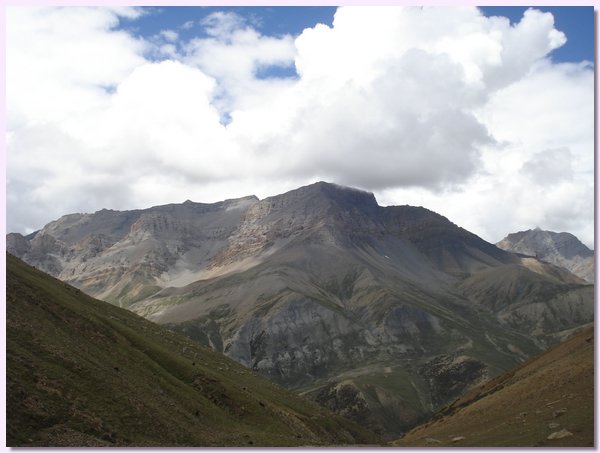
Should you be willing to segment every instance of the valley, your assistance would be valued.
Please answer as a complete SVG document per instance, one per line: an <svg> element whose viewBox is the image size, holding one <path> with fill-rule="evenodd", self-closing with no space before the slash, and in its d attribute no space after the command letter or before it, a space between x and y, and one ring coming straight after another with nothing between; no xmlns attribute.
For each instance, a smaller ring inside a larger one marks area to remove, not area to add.
<svg viewBox="0 0 600 453"><path fill-rule="evenodd" d="M124 212L104 210L91 214L70 214L27 236L8 234L7 251L90 295L122 307L222 353L259 374L367 427L388 439L395 439L475 386L516 366L562 339L571 330L594 321L594 286L563 268L534 257L502 250L425 208L408 206L379 207L372 193L321 182L262 200L252 196L210 204L190 202Z"/></svg>
<svg viewBox="0 0 600 453"><path fill-rule="evenodd" d="M173 333L130 312L87 296L77 289L34 269L11 255L7 256L7 445L14 447L123 447L314 446L376 444L381 440L367 430L279 387L219 353Z"/></svg>

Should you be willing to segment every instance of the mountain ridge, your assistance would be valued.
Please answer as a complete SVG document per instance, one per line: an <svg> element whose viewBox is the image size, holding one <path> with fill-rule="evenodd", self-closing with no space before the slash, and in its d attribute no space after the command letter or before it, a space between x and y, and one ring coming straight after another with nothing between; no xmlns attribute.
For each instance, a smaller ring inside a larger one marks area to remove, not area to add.
<svg viewBox="0 0 600 453"><path fill-rule="evenodd" d="M91 294L132 311L221 351L279 384L297 390L391 437L401 433L405 428L481 380L506 370L557 341L562 332L593 319L593 288L569 272L538 259L504 251L426 208L408 206L380 207L371 193L321 182L261 200L246 196L226 206L217 203L197 209L191 203L132 212L99 212L87 218L68 218L68 231L56 231L61 222L39 232L24 245L25 238L7 238L7 244L17 244L23 258ZM366 409L356 412L342 408L342 403Z"/></svg>

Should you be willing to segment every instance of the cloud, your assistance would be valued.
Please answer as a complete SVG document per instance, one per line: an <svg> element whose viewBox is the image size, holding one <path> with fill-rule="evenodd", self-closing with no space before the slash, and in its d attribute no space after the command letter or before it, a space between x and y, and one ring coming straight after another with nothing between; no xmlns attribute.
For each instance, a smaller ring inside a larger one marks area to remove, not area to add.
<svg viewBox="0 0 600 453"><path fill-rule="evenodd" d="M318 174L325 178L348 184L356 184L372 190L396 186L426 186L434 189L446 184L459 182L470 176L479 164L478 145L490 141L486 130L469 111L463 108L457 98L466 90L459 69L445 57L433 57L420 50L409 50L394 62L386 64L387 68L367 83L356 80L336 81L319 79L318 83L301 80L291 95L281 98L275 109L255 115L255 111L245 112L244 116L235 116L231 129L235 133L245 134L248 130L260 140L252 145L258 147L265 136L273 133L264 129L280 120L274 116L284 115L285 123L275 129L277 133L262 148L274 158L280 149L285 149L287 164L279 168L291 174ZM345 74L330 73L333 80Z"/></svg>
<svg viewBox="0 0 600 453"><path fill-rule="evenodd" d="M509 233L539 226L552 231L567 231L574 234L590 247L594 247L594 105L592 96L594 83L593 70L588 64L552 64L545 62L535 65L528 75L508 87L493 94L485 105L477 112L477 116L496 141L481 147L482 169L460 190L444 190L438 194L422 189L393 189L381 192L380 202L392 204L400 200L404 203L422 205L441 213L491 242L497 242Z"/></svg>
<svg viewBox="0 0 600 453"><path fill-rule="evenodd" d="M229 38L236 31L244 28L246 22L243 17L238 14L231 12L225 12L217 11L208 15L201 21L201 25L203 25L206 33L211 36L223 39L224 38Z"/></svg>
<svg viewBox="0 0 600 453"><path fill-rule="evenodd" d="M553 29L551 15L529 10L521 22L512 28L507 20L487 19L475 8L356 8L338 8L332 28L322 25L307 30L294 41L298 52L294 62L300 78L297 84L276 101L257 108L242 108L243 112L234 111L230 130L251 147L275 159L280 150L285 149L285 162L279 166L281 172L290 176L313 175L373 190L395 187L425 187L436 190L465 182L481 168L481 146L494 141L487 128L474 114L496 91L522 76L553 48L560 45L562 34Z"/></svg>
<svg viewBox="0 0 600 453"><path fill-rule="evenodd" d="M523 165L520 172L525 175L531 178L532 182L540 186L555 185L564 181L568 181L573 179L573 173L572 164L573 156L568 148L558 148L556 149L550 149L535 153Z"/></svg>
<svg viewBox="0 0 600 453"><path fill-rule="evenodd" d="M145 51L145 44L124 32L114 30L120 16L136 17L138 10L126 8L110 9L86 8L9 7L7 11L6 86L9 130L16 128L24 121L38 121L57 120L82 113L104 102L104 88L118 84L131 70L144 61L140 55Z"/></svg>
<svg viewBox="0 0 600 453"><path fill-rule="evenodd" d="M374 191L381 204L422 204L494 242L514 230L534 227L571 230L589 244L593 241L593 68L585 64L555 64L547 57L565 42L565 35L554 28L553 16L530 8L515 26L503 17L487 18L475 7L339 7L331 27L319 24L297 36L264 36L247 19L230 12L215 12L198 24L188 21L179 28L203 27L204 34L184 41L175 30L165 29L153 37L137 38L117 26L123 21L134 21L144 10L136 9L8 7L7 12L7 108L8 230L29 231L65 213L105 208L128 209L190 199L209 202L253 193L265 197L320 179ZM270 68L295 68L296 77L268 77Z"/></svg>
<svg viewBox="0 0 600 453"><path fill-rule="evenodd" d="M175 42L178 38L178 33L173 30L172 30L166 29L168 30L161 30L160 34L166 41L171 42Z"/></svg>
<svg viewBox="0 0 600 453"><path fill-rule="evenodd" d="M272 37L264 36L254 29L246 25L246 21L240 16L234 13L214 12L201 21L210 37L192 39L186 45L181 59L188 65L198 68L215 79L218 85L213 102L224 116L236 109L245 109L264 103L265 96L268 100L271 91L279 91L281 85L290 85L284 81L273 80L268 82L257 78L258 70L272 66L292 66L294 61L295 51L293 38L289 35L281 37Z"/></svg>

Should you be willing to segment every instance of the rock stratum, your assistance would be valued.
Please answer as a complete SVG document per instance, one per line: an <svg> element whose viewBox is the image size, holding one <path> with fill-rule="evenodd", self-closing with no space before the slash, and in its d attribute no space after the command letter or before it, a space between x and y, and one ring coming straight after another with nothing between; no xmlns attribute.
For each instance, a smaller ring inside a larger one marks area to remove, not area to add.
<svg viewBox="0 0 600 453"><path fill-rule="evenodd" d="M594 287L565 269L535 258L504 251L425 208L408 206L380 207L371 193L321 182L262 200L250 197L209 204L189 202L123 212L104 210L91 214L68 214L29 236L7 235L8 251L91 295L127 309L222 352L264 376L390 437L396 436L478 383L509 369L557 341L568 330L594 321Z"/></svg>

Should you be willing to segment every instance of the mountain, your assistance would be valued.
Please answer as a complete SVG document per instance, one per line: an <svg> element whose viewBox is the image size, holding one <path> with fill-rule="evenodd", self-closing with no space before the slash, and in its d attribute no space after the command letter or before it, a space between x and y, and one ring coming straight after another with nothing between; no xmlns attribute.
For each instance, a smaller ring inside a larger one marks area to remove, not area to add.
<svg viewBox="0 0 600 453"><path fill-rule="evenodd" d="M377 442L377 437L359 426L277 386L217 352L171 332L128 311L94 299L8 255L7 260L7 376L7 444L13 447L116 446L121 447L262 446L351 445Z"/></svg>
<svg viewBox="0 0 600 453"><path fill-rule="evenodd" d="M94 296L123 307L222 352L264 376L392 438L480 382L509 369L559 340L562 332L592 321L594 312L593 286L561 268L531 257L505 252L426 208L407 206L380 207L372 193L321 182L261 200L250 197L210 204L188 202L134 211L103 211L65 216L26 237L16 234L7 235L8 251Z"/></svg>
<svg viewBox="0 0 600 453"><path fill-rule="evenodd" d="M495 378L476 388L436 414L430 421L416 428L392 444L407 447L439 446L476 447L594 447L594 328L590 327L582 330L569 339L521 365L516 369Z"/></svg>
<svg viewBox="0 0 600 453"><path fill-rule="evenodd" d="M550 231L546 231L536 228L536 229L512 233L496 244L500 248L508 251L536 257L540 259L566 269L590 283L594 283L595 275L594 252L584 245L574 235L564 232L558 233Z"/></svg>

